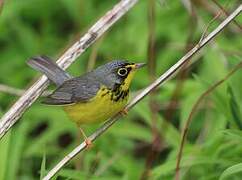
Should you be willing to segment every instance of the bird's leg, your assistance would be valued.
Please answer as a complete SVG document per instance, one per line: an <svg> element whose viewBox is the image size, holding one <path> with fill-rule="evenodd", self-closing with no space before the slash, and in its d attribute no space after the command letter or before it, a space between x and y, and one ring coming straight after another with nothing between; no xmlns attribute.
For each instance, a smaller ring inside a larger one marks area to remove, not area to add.
<svg viewBox="0 0 242 180"><path fill-rule="evenodd" d="M120 113L123 117L124 116L128 115L128 109L125 108L121 110Z"/></svg>
<svg viewBox="0 0 242 180"><path fill-rule="evenodd" d="M81 127L79 128L81 133L84 138L85 142L86 143L87 147L88 148L92 146L92 142L86 135L82 128Z"/></svg>

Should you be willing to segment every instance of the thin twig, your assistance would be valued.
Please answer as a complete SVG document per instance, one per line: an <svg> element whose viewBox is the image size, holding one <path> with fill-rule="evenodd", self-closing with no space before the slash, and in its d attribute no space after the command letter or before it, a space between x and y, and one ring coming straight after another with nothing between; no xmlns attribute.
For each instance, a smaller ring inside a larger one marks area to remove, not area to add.
<svg viewBox="0 0 242 180"><path fill-rule="evenodd" d="M160 149L161 145L161 141L160 134L157 127L158 111L157 105L158 103L156 102L155 95L157 91L152 91L154 92L150 94L149 104L149 108L151 113L150 117L151 119L151 128L152 140L151 145L147 153L146 157L145 166L143 171L141 174L140 180L144 180L149 179L150 171L154 161L155 161ZM148 68L150 82L154 82L156 75L156 70L155 72L157 62L156 53L156 35L155 31L156 23L155 19L156 15L155 6L155 0L149 0L148 3L148 48L147 50Z"/></svg>
<svg viewBox="0 0 242 180"><path fill-rule="evenodd" d="M188 118L186 122L185 123L184 128L182 133L182 137L178 153L177 157L176 170L175 179L178 180L179 180L180 164L182 156L183 149L184 147L185 141L188 131L189 125L191 124L192 118L194 114L198 108L203 99L207 96L230 77L239 69L242 67L242 62L241 62L235 66L225 77L213 85L208 89L201 95L193 106Z"/></svg>
<svg viewBox="0 0 242 180"><path fill-rule="evenodd" d="M2 10L3 9L4 1L5 0L0 0L0 14Z"/></svg>
<svg viewBox="0 0 242 180"><path fill-rule="evenodd" d="M216 1L218 0L211 0L215 3L213 4L216 4L217 7L221 9L226 16L230 15L229 14L223 6ZM242 26L235 20L233 20L233 23L241 30L242 30Z"/></svg>
<svg viewBox="0 0 242 180"><path fill-rule="evenodd" d="M193 48L186 54L175 64L157 79L136 96L131 101L126 107L127 110L131 109L134 106L146 96L153 90L157 87L165 82L174 75L177 71L179 69L194 55L204 46L209 42L221 31L236 17L239 15L242 10L242 5L241 5L236 9L235 9L233 13L225 19L222 23L218 25L218 27L202 40L198 46L198 44ZM50 170L48 174L44 177L44 180L49 180L66 164L80 152L84 150L86 148L86 144L87 143L83 142L78 146L61 160L54 168ZM120 114L116 114L115 116L111 118L107 121L91 135L88 138L93 142L118 120L120 116Z"/></svg>
<svg viewBox="0 0 242 180"><path fill-rule="evenodd" d="M179 98L182 92L182 90L184 86L185 81L189 72L189 68L186 67L189 66L189 61L187 61L186 65L183 66L183 68L181 68L179 74L178 73L176 84L171 96L170 101L164 113L164 117L166 121L171 121L175 113L175 108L179 102ZM189 6L190 12L189 10L190 16L188 22L189 22L188 35L185 48L183 47L185 53L191 49L194 45L194 36L198 25L197 24L197 14L196 9L195 9L193 4L188 0L183 0L183 4L184 2L188 8ZM168 123L164 121L163 121L161 125L163 134L167 133L166 132L167 127L166 126Z"/></svg>
<svg viewBox="0 0 242 180"><path fill-rule="evenodd" d="M12 87L4 84L0 84L0 94L1 92L3 93L12 94L10 95L20 96L24 94L25 90Z"/></svg>
<svg viewBox="0 0 242 180"><path fill-rule="evenodd" d="M209 22L205 28L205 30L203 32L198 44L200 44L202 40L206 37L206 33L208 32L208 29L213 22L222 14L222 11L219 11L221 12L217 12L219 13Z"/></svg>
<svg viewBox="0 0 242 180"><path fill-rule="evenodd" d="M105 32L119 19L131 8L139 1L137 0L122 0L114 6L112 10L109 11L91 27L85 35L73 45L57 60L57 64L62 68L65 69L69 66L92 44ZM9 110L8 112L4 114L0 121L0 140L7 132L17 121L23 114L41 94L47 87L49 83L47 77L43 75L40 79L36 81L36 83L29 88Z"/></svg>
<svg viewBox="0 0 242 180"><path fill-rule="evenodd" d="M94 176L97 177L103 174L110 166L116 162L117 162L118 159L124 155L125 155L123 151L119 152L117 152L107 161L105 163L101 168L94 173Z"/></svg>
<svg viewBox="0 0 242 180"><path fill-rule="evenodd" d="M87 65L87 72L92 71L95 66L97 60L98 52L100 48L100 44L101 46L103 39L104 41L105 33L93 46L92 50L89 57Z"/></svg>
<svg viewBox="0 0 242 180"><path fill-rule="evenodd" d="M4 93L9 94L17 96L22 96L25 92L26 90L13 87L3 84L0 84L0 94L1 92ZM40 95L43 96L47 96L52 92L48 91L45 91Z"/></svg>

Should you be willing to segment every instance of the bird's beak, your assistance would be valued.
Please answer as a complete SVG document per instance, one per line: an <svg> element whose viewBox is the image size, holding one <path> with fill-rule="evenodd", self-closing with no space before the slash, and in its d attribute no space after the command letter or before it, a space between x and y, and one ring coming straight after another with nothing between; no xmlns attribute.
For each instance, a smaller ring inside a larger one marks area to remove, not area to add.
<svg viewBox="0 0 242 180"><path fill-rule="evenodd" d="M145 66L147 64L145 63L136 63L135 65L135 69L139 69Z"/></svg>

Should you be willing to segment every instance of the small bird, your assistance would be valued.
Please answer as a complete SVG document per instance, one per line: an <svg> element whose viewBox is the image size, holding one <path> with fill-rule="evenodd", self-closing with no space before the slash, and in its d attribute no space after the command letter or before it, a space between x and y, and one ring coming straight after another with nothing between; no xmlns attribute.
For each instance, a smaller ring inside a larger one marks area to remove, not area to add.
<svg viewBox="0 0 242 180"><path fill-rule="evenodd" d="M38 56L31 59L26 63L36 70L46 75L58 88L43 101L43 104L63 106L64 110L69 116L71 120L75 122L80 129L87 145L91 145L91 141L87 137L81 127L84 124L96 123L105 121L106 120L119 112L128 113L124 108L128 101L130 84L137 69L143 67L146 63L130 63L124 60L114 60L78 77L73 77L62 69L54 62L46 56Z"/></svg>

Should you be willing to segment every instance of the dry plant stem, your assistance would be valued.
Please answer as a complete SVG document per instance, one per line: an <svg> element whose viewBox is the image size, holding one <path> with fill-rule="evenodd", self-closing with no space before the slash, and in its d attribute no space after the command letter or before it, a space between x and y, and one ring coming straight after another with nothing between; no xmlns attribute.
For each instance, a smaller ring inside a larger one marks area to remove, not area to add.
<svg viewBox="0 0 242 180"><path fill-rule="evenodd" d="M219 7L217 8L220 8L227 17L229 14L226 10L227 9L223 8L223 6L216 1L218 0L211 0L215 3L213 4L217 4L215 5ZM235 20L233 20L233 23L241 30L242 30L242 26Z"/></svg>
<svg viewBox="0 0 242 180"><path fill-rule="evenodd" d="M67 155L51 170L43 179L44 180L50 180L63 166L73 158L80 152L86 148L87 146L85 142L83 142L79 145L72 151ZM108 121L103 124L103 126L96 130L92 135L87 138L92 141L92 142L107 130L120 116L122 115L118 114L116 115Z"/></svg>
<svg viewBox="0 0 242 180"><path fill-rule="evenodd" d="M242 67L242 62L241 62L235 66L225 77L213 85L208 89L201 95L193 106L188 118L186 122L185 121L184 129L183 129L181 142L178 153L176 166L176 170L175 179L178 180L179 180L180 164L182 156L183 149L184 147L185 141L188 131L189 125L191 124L192 118L194 114L198 108L200 104L205 97L207 96L220 85L224 82L230 77L239 69Z"/></svg>
<svg viewBox="0 0 242 180"><path fill-rule="evenodd" d="M103 39L104 41L105 33L94 45L92 49L91 53L88 60L87 68L87 72L93 70L93 69L95 66L97 60L98 52L99 49L101 44L102 44Z"/></svg>
<svg viewBox="0 0 242 180"><path fill-rule="evenodd" d="M4 0L0 0L0 13L4 4Z"/></svg>
<svg viewBox="0 0 242 180"><path fill-rule="evenodd" d="M180 69L177 79L176 85L172 93L170 100L170 102L167 107L164 113L165 120L167 121L171 121L173 117L175 109L174 107L176 107L179 102L179 98L183 88L185 80L187 77L188 72L189 74L189 69L185 67L189 66L189 61L187 61L186 65L182 66L184 67ZM194 43L194 35L196 31L197 27L197 18L196 11L192 3L191 4L191 9L189 21L188 30L188 36L186 41L185 52L186 52L192 48ZM166 131L167 127L165 126L166 122L163 122L161 126L164 133L166 133Z"/></svg>
<svg viewBox="0 0 242 180"><path fill-rule="evenodd" d="M242 5L241 5L236 9L235 9L233 13L229 16L214 30L197 45L186 54L175 64L157 79L136 96L131 101L126 107L127 110L131 109L134 106L153 90L160 85L166 81L173 75L175 74L178 69L179 69L194 55L204 46L209 42L221 31L236 17L239 15L242 10ZM48 180L52 178L58 171L74 157L80 152L84 150L86 148L86 144L87 143L83 142L78 146L61 160L44 178L44 180ZM120 118L120 114L118 114L113 117L107 121L90 136L88 138L93 142L101 135Z"/></svg>
<svg viewBox="0 0 242 180"><path fill-rule="evenodd" d="M24 89L20 89L9 86L4 84L0 84L0 94L1 92L3 93L12 94L10 95L20 96L24 94L25 92L25 90ZM52 92L48 91L44 91L42 94L42 96L47 96Z"/></svg>
<svg viewBox="0 0 242 180"><path fill-rule="evenodd" d="M65 69L73 63L76 59L79 56L95 41L106 31L119 19L132 7L139 1L137 0L122 0L114 6L112 10L109 11L91 27L85 35L72 46L57 60L57 64L62 68ZM0 140L4 136L9 129L13 126L22 115L41 94L48 86L49 82L46 76L42 76L41 78L34 83L14 105L10 109L6 114L4 114L0 121Z"/></svg>
<svg viewBox="0 0 242 180"><path fill-rule="evenodd" d="M141 174L140 180L144 180L149 179L150 171L152 165L156 158L160 148L160 136L159 132L157 128L157 121L158 111L157 104L155 97L156 91L154 91L154 92L150 94L149 101L149 107L151 114L150 113L151 122L151 126L152 140L151 145L147 153L146 158L145 166L143 171ZM156 23L155 19L156 15L155 8L155 1L153 0L149 0L148 2L147 0L148 6L148 48L147 52L148 62L148 69L150 82L154 82L156 75L155 69L156 71L156 60L157 60L155 51L156 43L155 29Z"/></svg>
<svg viewBox="0 0 242 180"><path fill-rule="evenodd" d="M204 30L202 35L200 39L198 44L200 44L203 39L205 38L206 34L208 31L208 29L213 22L221 15L222 11L220 11L207 25L205 28L205 30Z"/></svg>
<svg viewBox="0 0 242 180"><path fill-rule="evenodd" d="M19 89L12 87L2 84L0 84L0 92L9 94L19 96L23 95L25 91L23 89Z"/></svg>
<svg viewBox="0 0 242 180"><path fill-rule="evenodd" d="M100 166L100 169L94 173L94 176L99 176L103 174L111 165L115 164L115 163L118 159L124 155L124 152L117 152L107 161L106 162L101 168Z"/></svg>

